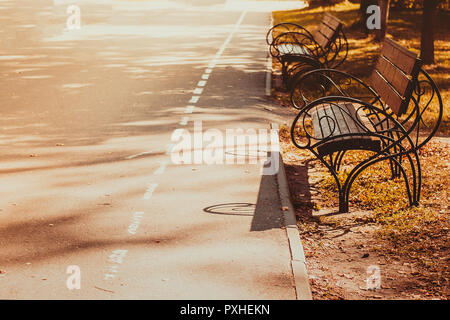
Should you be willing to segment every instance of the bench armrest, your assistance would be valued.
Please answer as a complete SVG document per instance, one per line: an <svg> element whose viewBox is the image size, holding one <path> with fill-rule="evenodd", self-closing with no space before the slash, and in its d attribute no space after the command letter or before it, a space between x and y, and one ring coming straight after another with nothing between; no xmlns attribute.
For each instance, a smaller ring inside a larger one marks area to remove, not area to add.
<svg viewBox="0 0 450 320"><path fill-rule="evenodd" d="M444 105L441 95L437 86L427 72L420 68L417 78L414 81L414 87L406 114L401 117L400 121L407 130L409 135L413 138L416 150L421 148L437 133L443 117Z"/></svg>
<svg viewBox="0 0 450 320"><path fill-rule="evenodd" d="M266 35L266 41L269 46L273 44L273 42L275 39L279 34L293 31L294 32L298 32L306 34L310 37L312 38L313 37L311 33L308 30L301 26L297 24L288 22L289 23L280 23L276 25L275 25L269 29Z"/></svg>
<svg viewBox="0 0 450 320"><path fill-rule="evenodd" d="M334 40L330 43L329 47L325 51L325 62L328 67L335 69L339 67L346 59L348 55L348 41L342 29L341 29Z"/></svg>
<svg viewBox="0 0 450 320"><path fill-rule="evenodd" d="M378 94L368 85L358 78L350 74L334 69L317 69L304 74L300 74L297 78L293 80L293 84L290 96L291 105L295 108L300 110L309 103L320 98L328 96L343 96L355 98L366 102L372 105L378 105L385 109Z"/></svg>

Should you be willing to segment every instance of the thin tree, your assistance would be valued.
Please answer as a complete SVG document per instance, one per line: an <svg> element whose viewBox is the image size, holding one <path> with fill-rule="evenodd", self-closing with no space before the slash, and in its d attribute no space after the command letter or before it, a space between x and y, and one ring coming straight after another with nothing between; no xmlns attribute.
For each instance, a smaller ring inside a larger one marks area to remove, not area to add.
<svg viewBox="0 0 450 320"><path fill-rule="evenodd" d="M422 29L421 34L421 57L423 64L435 64L434 51L434 22L438 6L444 0L424 0L423 3Z"/></svg>
<svg viewBox="0 0 450 320"><path fill-rule="evenodd" d="M380 22L381 28L375 31L375 38L377 41L381 41L385 38L387 31L387 24L389 16L389 14L390 0L378 0L378 4L380 8Z"/></svg>

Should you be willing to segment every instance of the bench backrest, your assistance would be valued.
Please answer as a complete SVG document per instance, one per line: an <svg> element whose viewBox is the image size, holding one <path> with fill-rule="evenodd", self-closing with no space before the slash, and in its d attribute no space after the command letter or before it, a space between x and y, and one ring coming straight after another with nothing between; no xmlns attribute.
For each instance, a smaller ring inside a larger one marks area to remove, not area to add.
<svg viewBox="0 0 450 320"><path fill-rule="evenodd" d="M420 61L415 53L406 49L396 42L386 37L382 45L381 53L374 70L370 78L370 84L380 96L386 105L398 116L402 115L406 112L411 97L414 84L413 81L417 78L420 67Z"/></svg>
<svg viewBox="0 0 450 320"><path fill-rule="evenodd" d="M314 38L317 43L323 48L327 48L336 38L342 27L342 22L338 19L329 13L325 13L325 14L315 33L314 34Z"/></svg>

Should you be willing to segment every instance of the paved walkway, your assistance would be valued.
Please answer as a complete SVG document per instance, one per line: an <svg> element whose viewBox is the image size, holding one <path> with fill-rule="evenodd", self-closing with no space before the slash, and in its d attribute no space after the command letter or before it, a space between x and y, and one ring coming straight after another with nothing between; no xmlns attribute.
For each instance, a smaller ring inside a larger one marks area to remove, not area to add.
<svg viewBox="0 0 450 320"><path fill-rule="evenodd" d="M0 13L6 27L2 32L0 92L1 124L0 246L0 299L296 299L290 253L274 175L261 175L261 164L248 163L257 155L265 154L265 148L226 150L224 157L243 155L243 164L174 164L174 139L181 133L191 133L194 151L202 147L194 143L194 130L201 124L203 134L213 128L211 139L225 134L227 129L267 129L275 117L265 97L267 50L264 37L269 23L269 13L233 3L192 6L183 2L156 2L80 1L82 24L81 30L65 31L68 1L2 1ZM81 289L68 290L68 266L76 266L81 272ZM183 153L195 160L199 153Z"/></svg>

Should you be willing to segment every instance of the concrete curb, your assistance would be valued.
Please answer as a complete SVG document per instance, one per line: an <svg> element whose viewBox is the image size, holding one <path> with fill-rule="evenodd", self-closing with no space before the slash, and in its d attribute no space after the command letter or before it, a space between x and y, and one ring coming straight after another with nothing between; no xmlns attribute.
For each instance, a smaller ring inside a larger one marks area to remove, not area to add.
<svg viewBox="0 0 450 320"><path fill-rule="evenodd" d="M307 274L306 261L302 243L299 234L299 230L297 224L294 207L291 201L289 189L284 165L280 151L278 152L279 168L277 175L279 195L281 204L283 211L287 237L291 254L291 263L296 291L297 300L312 300L311 289L309 283L309 278ZM271 125L272 130L278 130L278 126L276 123Z"/></svg>
<svg viewBox="0 0 450 320"><path fill-rule="evenodd" d="M272 70L272 65L273 63L271 54L268 51L268 56L266 70L266 93L265 91L266 96L271 96L271 92L272 76L273 68ZM269 28L272 28L273 24L273 17L271 13L270 18L270 24Z"/></svg>

